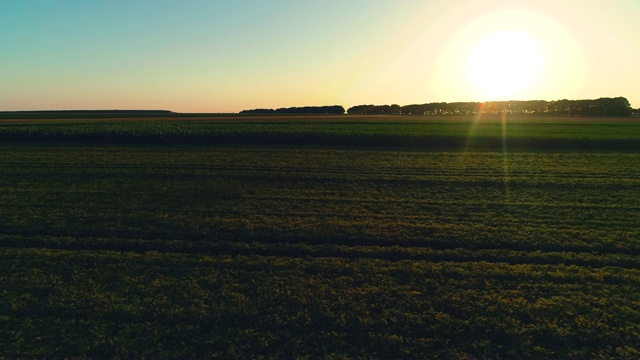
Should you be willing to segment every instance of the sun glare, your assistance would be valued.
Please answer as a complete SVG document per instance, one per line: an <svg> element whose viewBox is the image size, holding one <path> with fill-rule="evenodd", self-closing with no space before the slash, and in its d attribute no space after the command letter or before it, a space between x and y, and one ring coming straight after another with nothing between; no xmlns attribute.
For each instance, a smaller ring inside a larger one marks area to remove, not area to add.
<svg viewBox="0 0 640 360"><path fill-rule="evenodd" d="M537 41L527 34L519 31L509 30L502 30L490 34L477 43L470 52L466 68L467 76L470 82L480 89L489 100L498 100L511 95L530 86L538 77L542 69L543 63L543 52Z"/></svg>

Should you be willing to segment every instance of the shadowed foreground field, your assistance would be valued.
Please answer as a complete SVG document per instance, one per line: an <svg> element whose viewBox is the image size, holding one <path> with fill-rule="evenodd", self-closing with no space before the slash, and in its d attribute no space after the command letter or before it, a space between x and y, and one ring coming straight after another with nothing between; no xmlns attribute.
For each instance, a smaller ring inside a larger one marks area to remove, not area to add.
<svg viewBox="0 0 640 360"><path fill-rule="evenodd" d="M638 358L640 354L640 171L640 123L599 120L518 120L507 126L507 143L503 143L501 121L474 122L468 119L403 120L379 118L322 122L315 120L257 121L113 121L7 121L0 123L0 220L0 284L0 357L199 358L207 357L342 358L366 357L466 359L561 358Z"/></svg>

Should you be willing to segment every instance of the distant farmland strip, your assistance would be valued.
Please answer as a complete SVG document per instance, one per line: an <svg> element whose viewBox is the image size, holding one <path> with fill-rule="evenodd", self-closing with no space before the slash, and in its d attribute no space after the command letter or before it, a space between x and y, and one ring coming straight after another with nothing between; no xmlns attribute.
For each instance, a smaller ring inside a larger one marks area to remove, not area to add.
<svg viewBox="0 0 640 360"><path fill-rule="evenodd" d="M268 120L232 121L225 117L220 120L156 120L104 121L98 120L66 123L61 121L37 122L0 121L0 141L119 143L176 144L218 144L295 145L365 147L377 146L407 148L438 149L500 149L504 146L513 150L616 150L635 151L640 148L640 123L631 121L586 119L581 122L530 118L526 119L517 118L507 123L507 137L503 143L501 122L491 118L474 122L472 118L433 119L418 118L409 122L406 117L396 120L372 117L371 121L337 121L333 118L326 121L311 120L305 121L275 120L268 116Z"/></svg>

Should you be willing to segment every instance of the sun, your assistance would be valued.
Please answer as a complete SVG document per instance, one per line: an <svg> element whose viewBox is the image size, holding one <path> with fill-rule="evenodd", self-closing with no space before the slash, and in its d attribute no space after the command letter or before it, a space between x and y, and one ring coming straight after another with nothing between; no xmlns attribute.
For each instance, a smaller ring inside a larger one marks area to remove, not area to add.
<svg viewBox="0 0 640 360"><path fill-rule="evenodd" d="M542 49L536 40L527 34L519 31L511 30L502 30L490 34L485 37L474 46L469 55L466 70L469 81L482 91L489 100L498 100L527 88L538 78L543 66L543 53Z"/></svg>

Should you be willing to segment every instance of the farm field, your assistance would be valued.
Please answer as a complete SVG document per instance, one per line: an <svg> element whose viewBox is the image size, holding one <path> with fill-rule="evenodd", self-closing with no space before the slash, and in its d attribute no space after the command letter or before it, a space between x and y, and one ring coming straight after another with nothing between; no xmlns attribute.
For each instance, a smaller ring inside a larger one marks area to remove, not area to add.
<svg viewBox="0 0 640 360"><path fill-rule="evenodd" d="M272 358L419 358L460 359L569 358L640 358L640 153L640 122L632 120L523 118L505 122L498 118L356 117L327 118L167 119L0 120L0 292L0 357L83 357L146 358L259 357Z"/></svg>
<svg viewBox="0 0 640 360"><path fill-rule="evenodd" d="M200 117L183 118L179 117L165 117L146 119L135 118L63 119L0 119L0 141L120 143L193 144L222 145L237 144L270 145L373 146L404 148L469 150L474 149L484 149L503 150L503 129L507 134L507 145L510 150L621 150L636 151L640 146L640 120L636 118L581 118L511 117L503 124L500 115L484 115L476 117L460 116L350 116L252 116Z"/></svg>

